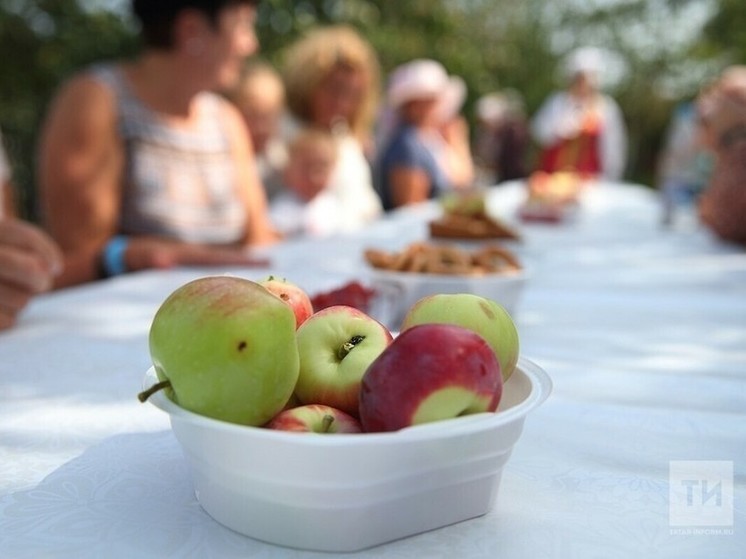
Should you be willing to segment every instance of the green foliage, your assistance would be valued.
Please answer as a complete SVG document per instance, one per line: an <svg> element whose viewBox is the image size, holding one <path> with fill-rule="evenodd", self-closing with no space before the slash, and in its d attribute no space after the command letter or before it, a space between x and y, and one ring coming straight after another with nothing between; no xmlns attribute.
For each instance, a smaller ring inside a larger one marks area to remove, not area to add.
<svg viewBox="0 0 746 559"><path fill-rule="evenodd" d="M712 54L724 54L725 58L728 63L746 64L746 3L742 0L719 0L720 8L709 22L704 31L704 37L703 48Z"/></svg>
<svg viewBox="0 0 746 559"><path fill-rule="evenodd" d="M21 213L34 217L34 156L40 124L50 99L61 82L74 72L92 62L112 57L126 56L134 52L137 45L133 30L121 16L108 12L86 12L76 0L26 1L0 4L0 52L6 53L2 63L2 87L0 91L0 124L6 149L14 170L13 180L18 188Z"/></svg>

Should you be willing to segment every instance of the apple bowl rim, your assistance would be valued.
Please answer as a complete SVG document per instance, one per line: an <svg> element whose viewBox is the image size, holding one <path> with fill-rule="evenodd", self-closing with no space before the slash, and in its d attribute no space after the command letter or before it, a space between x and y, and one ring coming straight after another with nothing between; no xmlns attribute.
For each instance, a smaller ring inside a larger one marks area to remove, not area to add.
<svg viewBox="0 0 746 559"><path fill-rule="evenodd" d="M545 401L551 394L553 387L551 377L536 363L524 357L519 357L517 369L528 378L531 388L525 399L508 409L496 412L485 412L413 426L390 432L358 433L337 433L326 435L277 430L259 426L252 426L233 423L199 414L183 408L169 398L163 390L150 395L148 402L167 414L172 421L176 419L204 427L208 427L229 433L248 435L275 440L314 446L324 445L329 446L358 444L363 445L371 444L409 442L421 440L447 438L477 431L492 430L522 418ZM152 365L145 373L142 384L143 389L147 389L158 381L155 369Z"/></svg>

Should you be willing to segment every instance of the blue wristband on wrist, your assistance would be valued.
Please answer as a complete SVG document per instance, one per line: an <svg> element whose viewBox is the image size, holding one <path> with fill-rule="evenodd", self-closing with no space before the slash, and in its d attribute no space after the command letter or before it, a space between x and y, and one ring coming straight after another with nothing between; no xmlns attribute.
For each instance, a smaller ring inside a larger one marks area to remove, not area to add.
<svg viewBox="0 0 746 559"><path fill-rule="evenodd" d="M105 246L102 253L102 265L103 271L106 277L110 277L120 275L126 273L127 269L125 261L125 252L129 243L129 239L125 236L114 236Z"/></svg>

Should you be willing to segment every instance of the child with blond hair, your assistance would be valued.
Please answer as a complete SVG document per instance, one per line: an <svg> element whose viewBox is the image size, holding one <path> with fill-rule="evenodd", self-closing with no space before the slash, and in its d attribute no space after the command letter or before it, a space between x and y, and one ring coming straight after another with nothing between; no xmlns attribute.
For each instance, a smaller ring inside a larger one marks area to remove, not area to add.
<svg viewBox="0 0 746 559"><path fill-rule="evenodd" d="M282 185L270 204L270 216L273 224L278 231L285 236L307 235L316 237L325 236L340 232L341 226L342 210L338 201L329 188L329 184L338 156L338 150L335 139L329 132L315 128L306 128L298 132L288 145L288 158L280 176Z"/></svg>

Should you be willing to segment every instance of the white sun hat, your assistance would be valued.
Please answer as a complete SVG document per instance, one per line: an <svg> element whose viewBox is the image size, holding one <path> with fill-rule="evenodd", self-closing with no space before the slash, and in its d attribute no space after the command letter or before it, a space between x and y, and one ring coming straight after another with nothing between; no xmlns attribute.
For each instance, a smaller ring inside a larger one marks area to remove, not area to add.
<svg viewBox="0 0 746 559"><path fill-rule="evenodd" d="M593 47L581 47L571 52L567 57L565 64L565 73L568 79L578 74L597 75L602 71L604 64L604 53L600 49Z"/></svg>
<svg viewBox="0 0 746 559"><path fill-rule="evenodd" d="M388 105L395 110L407 102L418 99L437 98L440 105L438 110L443 118L449 118L456 114L463 105L466 95L466 87L464 82L461 78L454 76L449 76L443 65L433 59L415 59L398 67L390 74L387 96Z"/></svg>

